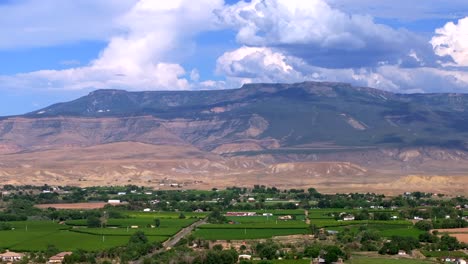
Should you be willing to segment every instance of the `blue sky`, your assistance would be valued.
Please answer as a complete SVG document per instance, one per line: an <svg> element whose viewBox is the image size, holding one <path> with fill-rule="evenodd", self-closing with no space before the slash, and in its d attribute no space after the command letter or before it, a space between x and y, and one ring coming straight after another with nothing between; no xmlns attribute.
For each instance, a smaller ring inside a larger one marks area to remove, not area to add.
<svg viewBox="0 0 468 264"><path fill-rule="evenodd" d="M182 0L165 1L161 0L40 0L0 0L0 116L20 114L38 109L53 103L71 100L97 89L114 88L134 91L147 90L189 90L238 88L244 83L263 82L339 81L401 93L428 92L468 92L468 1L464 0L391 0L256 0L246 1L200 0L196 1Z"/></svg>

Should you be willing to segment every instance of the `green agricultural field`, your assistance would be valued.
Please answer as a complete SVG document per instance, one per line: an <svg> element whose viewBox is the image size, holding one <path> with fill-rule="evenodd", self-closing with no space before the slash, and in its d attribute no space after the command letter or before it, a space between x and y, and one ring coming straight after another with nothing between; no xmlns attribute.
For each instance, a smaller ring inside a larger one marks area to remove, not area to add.
<svg viewBox="0 0 468 264"><path fill-rule="evenodd" d="M150 225L154 225L154 218L145 218L140 217L136 218L110 219L107 220L107 226L116 227L120 227L124 228L133 226L137 226L140 228L144 228ZM197 221L199 219L193 218L184 219L168 218L160 218L161 224L160 228L173 227L185 227ZM87 220L71 220L66 222L66 224L72 226L87 226Z"/></svg>
<svg viewBox="0 0 468 264"><path fill-rule="evenodd" d="M161 218L159 228L151 228L147 225L154 225L154 218L146 217L140 217L136 218L108 219L108 228L86 228L86 220L79 220L67 221L65 226L57 223L49 221L36 221L10 222L15 230L0 231L0 248L7 248L20 251L38 251L45 250L48 244L54 245L61 250L71 250L82 249L92 251L104 249L124 245L127 243L131 235L137 231L142 231L147 235L149 240L162 242L175 234L181 229L188 226L199 219L195 218L180 219L176 218ZM138 228L130 228L133 226L138 226Z"/></svg>
<svg viewBox="0 0 468 264"><path fill-rule="evenodd" d="M212 229L200 228L195 231L194 234L195 237L202 238L208 240L234 240L253 239L270 238L274 236L283 236L299 234L307 234L310 232L304 228L293 229L289 228L285 229L221 229L223 228L216 229Z"/></svg>
<svg viewBox="0 0 468 264"><path fill-rule="evenodd" d="M411 226L398 228L391 228L391 225L389 228L384 230L380 230L380 234L385 237L397 236L410 237L418 238L420 234L426 233L423 231L418 229Z"/></svg>
<svg viewBox="0 0 468 264"><path fill-rule="evenodd" d="M301 259L299 260L271 260L269 261L273 264L310 264L310 260L305 259ZM253 261L253 263L258 263L261 261Z"/></svg>
<svg viewBox="0 0 468 264"><path fill-rule="evenodd" d="M76 228L69 230L73 232L82 233L96 235L122 236L129 236L133 234L138 231L144 232L146 236L162 236L167 237L175 235L181 228L171 227L173 228Z"/></svg>
<svg viewBox="0 0 468 264"><path fill-rule="evenodd" d="M423 264L438 263L433 261L425 260L419 260L396 258L392 259L388 258L383 258L363 257L353 257L353 258L347 261L346 263L353 264L377 264L375 263L382 264Z"/></svg>
<svg viewBox="0 0 468 264"><path fill-rule="evenodd" d="M451 257L457 257L464 258L468 257L468 255L461 251L429 251L421 250L422 254L427 257L433 257L437 258L450 256Z"/></svg>
<svg viewBox="0 0 468 264"><path fill-rule="evenodd" d="M165 218L178 219L180 215L182 213L180 212L122 212L126 215L132 218L147 218L151 219L158 218ZM204 218L209 214L205 212L201 213L189 212L182 212L183 215L184 214L186 218L200 218L198 219Z"/></svg>
<svg viewBox="0 0 468 264"><path fill-rule="evenodd" d="M348 209L332 208L328 208L326 209L313 209L309 210L309 219L333 219L333 218L330 214L336 213L340 213L344 212L349 213L357 213L363 210L359 209ZM397 216L397 212L387 209L383 210L379 209L370 209L367 211L371 213L373 212L388 213L392 213Z"/></svg>
<svg viewBox="0 0 468 264"><path fill-rule="evenodd" d="M15 230L4 231L0 231L0 247L20 251L38 251L45 250L48 245L54 245L60 250L72 250L81 249L91 251L99 250L123 245L127 243L131 234L123 236L106 236L81 233L69 231L69 227L48 221L26 221L24 222L10 222ZM155 236L150 236L149 241L164 241L169 237Z"/></svg>
<svg viewBox="0 0 468 264"><path fill-rule="evenodd" d="M288 221L282 222L278 221L278 223L272 222L274 223L254 223L226 224L207 224L199 227L199 228L204 229L259 229L288 229L286 228L293 229L301 229L308 228L308 227L304 222L300 222Z"/></svg>
<svg viewBox="0 0 468 264"><path fill-rule="evenodd" d="M413 224L409 221L403 220L391 220L387 221L371 220L366 220L344 221L339 221L332 219L310 219L311 224L315 224L318 227L330 227L347 226L352 225L373 224L395 225L405 225L410 226Z"/></svg>
<svg viewBox="0 0 468 264"><path fill-rule="evenodd" d="M371 224L367 225L363 225L369 230L374 230L379 232L381 236L385 237L398 236L408 236L418 238L420 234L422 234L425 232L416 228L412 225L386 224ZM359 225L341 226L327 228L327 230L342 231L346 228L348 228L356 232L362 224Z"/></svg>

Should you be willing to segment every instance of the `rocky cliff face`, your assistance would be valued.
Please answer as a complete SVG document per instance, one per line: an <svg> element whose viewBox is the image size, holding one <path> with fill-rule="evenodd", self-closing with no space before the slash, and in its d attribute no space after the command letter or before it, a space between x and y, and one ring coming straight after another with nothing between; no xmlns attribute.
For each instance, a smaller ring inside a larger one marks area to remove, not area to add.
<svg viewBox="0 0 468 264"><path fill-rule="evenodd" d="M39 180L43 182L58 180L74 184L125 184L131 181L148 184L156 184L167 179L209 185L216 183L224 186L262 183L286 186L316 185L348 187L381 183L409 175L439 175L446 176L463 175L468 168L467 139L468 132L467 95L457 94L431 94L399 95L368 88L353 87L343 83L306 83L294 84L251 84L239 89L218 91L182 92L130 92L115 90L100 90L71 102L57 104L22 116L0 118L0 176L5 181L16 182L19 177L29 183Z"/></svg>

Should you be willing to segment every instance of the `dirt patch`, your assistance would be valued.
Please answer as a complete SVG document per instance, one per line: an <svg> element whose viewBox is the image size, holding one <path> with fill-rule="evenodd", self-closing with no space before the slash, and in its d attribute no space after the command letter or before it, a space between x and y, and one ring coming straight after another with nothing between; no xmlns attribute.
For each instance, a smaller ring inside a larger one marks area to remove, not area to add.
<svg viewBox="0 0 468 264"><path fill-rule="evenodd" d="M436 230L440 232L438 233L448 233L450 236L455 237L456 237L458 241L466 243L468 243L468 228L457 228L455 229L438 229Z"/></svg>
<svg viewBox="0 0 468 264"><path fill-rule="evenodd" d="M456 237L458 241L466 243L468 243L468 233L458 233L456 234L449 234L450 236L455 237Z"/></svg>
<svg viewBox="0 0 468 264"><path fill-rule="evenodd" d="M453 229L436 229L438 232L443 233L468 233L468 228L457 228Z"/></svg>

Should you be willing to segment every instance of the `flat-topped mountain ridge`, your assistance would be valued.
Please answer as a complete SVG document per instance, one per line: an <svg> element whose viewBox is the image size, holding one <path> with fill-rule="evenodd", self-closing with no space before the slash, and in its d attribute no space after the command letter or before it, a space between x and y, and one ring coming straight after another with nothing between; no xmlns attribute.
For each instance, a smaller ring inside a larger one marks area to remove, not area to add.
<svg viewBox="0 0 468 264"><path fill-rule="evenodd" d="M192 172L195 176L201 171L208 176L218 177L240 175L257 179L259 175L269 175L272 185L276 176L278 182L287 183L283 177L293 175L303 178L303 183L307 184L324 177L342 179L348 173L362 180L371 175L422 175L428 174L462 175L468 165L467 145L468 139L468 94L398 94L365 87L356 87L343 83L304 82L293 84L248 84L239 89L203 91L157 91L129 92L121 90L98 90L73 101L55 104L21 116L4 117L0 119L0 160L9 160L8 164L0 163L0 171L8 169L7 175L15 175L11 167L19 166L25 175L38 168L44 172L42 157L35 162L26 164L23 159L34 160L34 155L52 155L50 167L62 168L52 174L73 180L73 173L65 173L61 162L67 159L67 153L81 153L74 156L76 166L90 163L86 158L86 151L92 151L94 159L112 161L140 157L143 163L152 160L155 164L164 160L158 151L170 148L172 153L181 152L169 158L175 162L173 167L164 165L160 176L182 178L180 171ZM106 152L112 152L113 145L122 154L122 158L106 158ZM216 164L217 171L213 166L201 167L192 163L196 160ZM323 163L336 162L336 166L325 169ZM154 171L146 165L136 171ZM78 176L83 180L91 172Z"/></svg>

